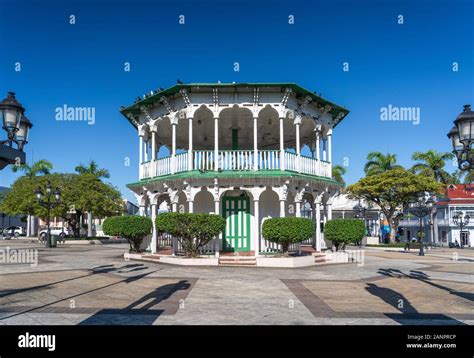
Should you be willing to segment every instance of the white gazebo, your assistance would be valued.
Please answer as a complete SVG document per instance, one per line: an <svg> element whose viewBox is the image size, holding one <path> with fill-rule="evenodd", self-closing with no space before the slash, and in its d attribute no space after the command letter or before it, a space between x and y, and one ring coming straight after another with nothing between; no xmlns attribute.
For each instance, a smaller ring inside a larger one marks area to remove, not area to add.
<svg viewBox="0 0 474 358"><path fill-rule="evenodd" d="M271 217L302 216L312 218L315 223L322 223L332 218L331 201L341 186L332 178L332 131L349 111L293 83L193 83L179 85L140 97L129 107L122 107L121 112L137 130L139 138L139 181L127 185L136 194L141 214L155 218L159 208L165 201L171 211L216 213L227 219L227 226L221 236L205 248L205 252L246 252L252 256L276 251L280 248L261 237L261 226L264 220ZM174 253L180 251L175 239L165 244L154 232L148 245L153 254L161 247L170 244ZM318 252L324 244L320 225L316 225L316 236L306 245L312 245Z"/></svg>

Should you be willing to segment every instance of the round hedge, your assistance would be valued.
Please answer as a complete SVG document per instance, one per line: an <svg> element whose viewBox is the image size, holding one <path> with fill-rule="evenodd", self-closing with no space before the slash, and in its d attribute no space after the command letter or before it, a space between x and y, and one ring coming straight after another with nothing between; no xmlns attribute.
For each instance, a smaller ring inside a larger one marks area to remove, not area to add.
<svg viewBox="0 0 474 358"><path fill-rule="evenodd" d="M341 245L344 246L350 242L360 242L363 238L365 234L365 224L363 220L357 219L334 219L328 221L324 227L324 231L325 239L332 241L337 251Z"/></svg>
<svg viewBox="0 0 474 358"><path fill-rule="evenodd" d="M105 219L102 226L104 234L111 236L118 236L126 238L129 241L131 250L138 252L144 237L151 233L152 229L152 221L148 217L136 216L116 216Z"/></svg>
<svg viewBox="0 0 474 358"><path fill-rule="evenodd" d="M267 240L282 245L283 252L287 254L289 245L307 240L313 237L315 230L313 222L310 219L297 217L286 217L282 218L271 218L264 221L262 228L262 236Z"/></svg>
<svg viewBox="0 0 474 358"><path fill-rule="evenodd" d="M199 251L201 247L207 244L224 230L226 223L225 219L218 215L203 213L178 213L171 212L159 214L156 218L155 225L158 235L169 234L177 238L181 243L186 256L195 257L199 255Z"/></svg>

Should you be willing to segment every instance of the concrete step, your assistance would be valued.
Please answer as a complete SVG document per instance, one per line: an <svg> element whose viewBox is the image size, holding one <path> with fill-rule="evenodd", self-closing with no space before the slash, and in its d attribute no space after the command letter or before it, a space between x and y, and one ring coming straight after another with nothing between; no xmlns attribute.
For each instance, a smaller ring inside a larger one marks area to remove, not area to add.
<svg viewBox="0 0 474 358"><path fill-rule="evenodd" d="M315 263L319 263L326 262L326 258L325 254L319 253L313 253L313 255L315 259Z"/></svg>
<svg viewBox="0 0 474 358"><path fill-rule="evenodd" d="M219 266L256 266L256 258L254 257L230 256L225 256L223 257L219 257Z"/></svg>

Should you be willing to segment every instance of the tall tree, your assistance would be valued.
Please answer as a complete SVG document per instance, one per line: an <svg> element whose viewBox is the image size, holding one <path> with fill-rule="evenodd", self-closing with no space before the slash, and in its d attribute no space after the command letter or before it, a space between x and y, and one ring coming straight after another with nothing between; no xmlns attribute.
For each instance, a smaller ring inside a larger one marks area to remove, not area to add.
<svg viewBox="0 0 474 358"><path fill-rule="evenodd" d="M10 191L6 195L5 199L0 204L0 211L13 215L28 213L41 217L46 217L47 212L45 208L39 205L36 198L35 191L38 186L44 188L49 181L52 187L59 187L61 191L61 196L60 205L52 209L51 215L65 219L72 228L75 234L79 235L79 219L82 214L86 212L94 212L97 216L102 217L110 216L120 214L122 209L121 195L116 189L109 184L104 183L91 174L65 174L55 173L33 178L23 176L17 179L13 184Z"/></svg>
<svg viewBox="0 0 474 358"><path fill-rule="evenodd" d="M345 185L345 181L343 177L344 173L345 175L347 171L346 170L343 166L339 165L334 165L332 168L332 179L343 185Z"/></svg>
<svg viewBox="0 0 474 358"><path fill-rule="evenodd" d="M396 217L396 211L402 209L421 192L429 192L433 194L440 193L443 185L433 180L432 178L421 175L416 175L406 169L396 168L379 174L369 175L346 188L349 198L356 199L361 199L379 206L387 220L391 229L391 241L394 241L396 231L398 224Z"/></svg>
<svg viewBox="0 0 474 358"><path fill-rule="evenodd" d="M469 170L465 175L464 180L464 184L472 184L474 181L474 170Z"/></svg>
<svg viewBox="0 0 474 358"><path fill-rule="evenodd" d="M45 175L50 174L53 167L52 163L46 160L42 159L33 163L31 166L27 164L15 165L12 168L13 172L22 171L26 177L30 178L34 178L39 175ZM34 216L28 213L27 218L27 236L35 235L36 229L35 225L35 221L36 221Z"/></svg>
<svg viewBox="0 0 474 358"><path fill-rule="evenodd" d="M396 154L388 154L384 155L383 153L377 151L375 152L370 152L367 156L367 162L364 168L366 175L373 175L383 173L393 169L402 168L402 166L396 164Z"/></svg>
<svg viewBox="0 0 474 358"><path fill-rule="evenodd" d="M97 163L93 160L91 160L89 164L87 166L81 163L81 164L75 167L75 171L80 174L91 174L95 176L95 177L99 179L104 178L108 178L110 177L110 173L107 169L99 168Z"/></svg>
<svg viewBox="0 0 474 358"><path fill-rule="evenodd" d="M455 157L452 153L438 152L435 150L429 150L425 152L417 152L413 153L412 158L414 161L418 161L411 169L415 174L419 174L432 177L438 182L446 184L449 182L449 175L444 169L447 160L451 160Z"/></svg>
<svg viewBox="0 0 474 358"><path fill-rule="evenodd" d="M15 165L12 168L13 172L23 171L24 175L29 177L32 178L38 175L41 175L50 174L51 171L53 167L52 163L46 160L42 159L33 163L31 166L27 164Z"/></svg>
<svg viewBox="0 0 474 358"><path fill-rule="evenodd" d="M92 159L87 167L81 163L79 166L76 166L75 171L82 175L91 175L100 181L101 178L109 178L110 176L108 169L99 168L97 163ZM87 221L88 229L87 236L90 237L92 236L92 217L93 211L87 211Z"/></svg>

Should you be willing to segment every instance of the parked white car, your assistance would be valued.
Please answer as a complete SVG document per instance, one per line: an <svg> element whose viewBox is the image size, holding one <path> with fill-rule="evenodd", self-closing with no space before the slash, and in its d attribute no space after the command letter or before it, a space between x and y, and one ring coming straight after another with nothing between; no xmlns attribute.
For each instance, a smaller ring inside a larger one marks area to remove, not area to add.
<svg viewBox="0 0 474 358"><path fill-rule="evenodd" d="M58 236L62 239L63 239L67 236L71 236L72 235L72 231L67 228L59 227L50 227L50 231L52 236ZM39 235L41 239L42 239L46 238L47 234L47 228L46 228L39 230Z"/></svg>
<svg viewBox="0 0 474 358"><path fill-rule="evenodd" d="M25 228L18 226L11 226L4 229L3 230L3 236L6 237L12 237L17 238L20 236L26 236L26 232Z"/></svg>

